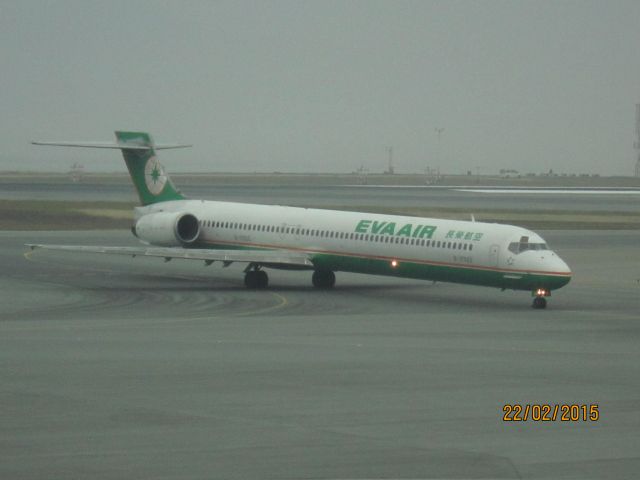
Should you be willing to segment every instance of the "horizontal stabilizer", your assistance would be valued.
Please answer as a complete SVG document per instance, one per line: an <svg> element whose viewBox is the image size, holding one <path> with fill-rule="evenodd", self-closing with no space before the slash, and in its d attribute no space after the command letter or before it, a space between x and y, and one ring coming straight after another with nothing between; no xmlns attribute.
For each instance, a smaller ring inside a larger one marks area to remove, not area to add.
<svg viewBox="0 0 640 480"><path fill-rule="evenodd" d="M31 143L35 145L53 146L76 147L90 148L113 149L142 150L152 150L150 149L158 150L184 148L188 148L193 145L187 144L168 144L146 145L138 145L108 142L69 142L61 141L63 142L41 141L32 141Z"/></svg>

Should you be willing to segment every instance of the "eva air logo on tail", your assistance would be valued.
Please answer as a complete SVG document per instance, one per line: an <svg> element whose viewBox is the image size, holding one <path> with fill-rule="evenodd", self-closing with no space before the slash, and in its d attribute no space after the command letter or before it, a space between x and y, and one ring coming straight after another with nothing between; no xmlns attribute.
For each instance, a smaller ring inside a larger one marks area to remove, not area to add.
<svg viewBox="0 0 640 480"><path fill-rule="evenodd" d="M162 166L154 155L147 160L145 167L145 181L148 191L153 195L159 195L163 190L167 181L167 177Z"/></svg>

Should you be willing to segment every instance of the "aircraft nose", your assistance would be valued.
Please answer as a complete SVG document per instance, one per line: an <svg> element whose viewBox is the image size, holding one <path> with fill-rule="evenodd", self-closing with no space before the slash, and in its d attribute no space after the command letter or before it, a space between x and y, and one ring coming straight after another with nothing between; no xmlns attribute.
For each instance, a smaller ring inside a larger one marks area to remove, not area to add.
<svg viewBox="0 0 640 480"><path fill-rule="evenodd" d="M553 266L555 271L561 273L568 274L566 275L571 276L572 272L570 268L567 263L563 260L556 254L554 254L553 259Z"/></svg>
<svg viewBox="0 0 640 480"><path fill-rule="evenodd" d="M553 288L560 288L570 282L572 277L572 272L569 266L558 255L554 253L548 260L548 267L552 273L553 271L555 279Z"/></svg>

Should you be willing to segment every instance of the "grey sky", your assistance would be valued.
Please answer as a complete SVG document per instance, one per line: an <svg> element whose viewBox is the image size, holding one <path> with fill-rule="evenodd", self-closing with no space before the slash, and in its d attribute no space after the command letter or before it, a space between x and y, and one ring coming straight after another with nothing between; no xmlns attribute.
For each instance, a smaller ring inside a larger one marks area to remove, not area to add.
<svg viewBox="0 0 640 480"><path fill-rule="evenodd" d="M634 166L634 104L640 101L640 1L484 2L327 1L245 2L73 1L5 1L0 2L1 126L0 170L65 170L76 160L90 170L116 171L124 168L116 152L69 150L29 146L29 139L111 140L115 129L149 130L158 142L191 142L195 148L161 154L168 171L352 171L362 164L376 172L386 167L385 145L393 145L398 171L421 171L438 163L436 127L442 127L442 170L455 174L479 167L488 173L505 167L537 172L544 170L631 174Z"/></svg>

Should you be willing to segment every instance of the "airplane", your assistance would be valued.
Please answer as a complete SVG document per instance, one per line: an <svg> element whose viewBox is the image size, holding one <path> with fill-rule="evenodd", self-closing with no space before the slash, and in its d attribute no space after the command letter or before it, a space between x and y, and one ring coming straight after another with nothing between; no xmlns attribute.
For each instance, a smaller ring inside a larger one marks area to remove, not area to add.
<svg viewBox="0 0 640 480"><path fill-rule="evenodd" d="M312 270L312 285L320 289L329 289L335 286L335 272L349 272L474 285L532 292L534 309L544 309L551 291L570 283L572 272L568 266L537 233L520 227L501 224L268 205L187 199L175 186L156 157L156 151L191 146L177 144L157 145L146 132L115 131L116 143L68 142L31 142L36 145L120 149L142 206L135 207L132 233L145 245L138 247L91 246L26 244L27 247L61 251L139 256L199 260L208 265L220 260L225 267L234 262L244 263L244 285L250 289L265 289L269 280L265 269Z"/></svg>

